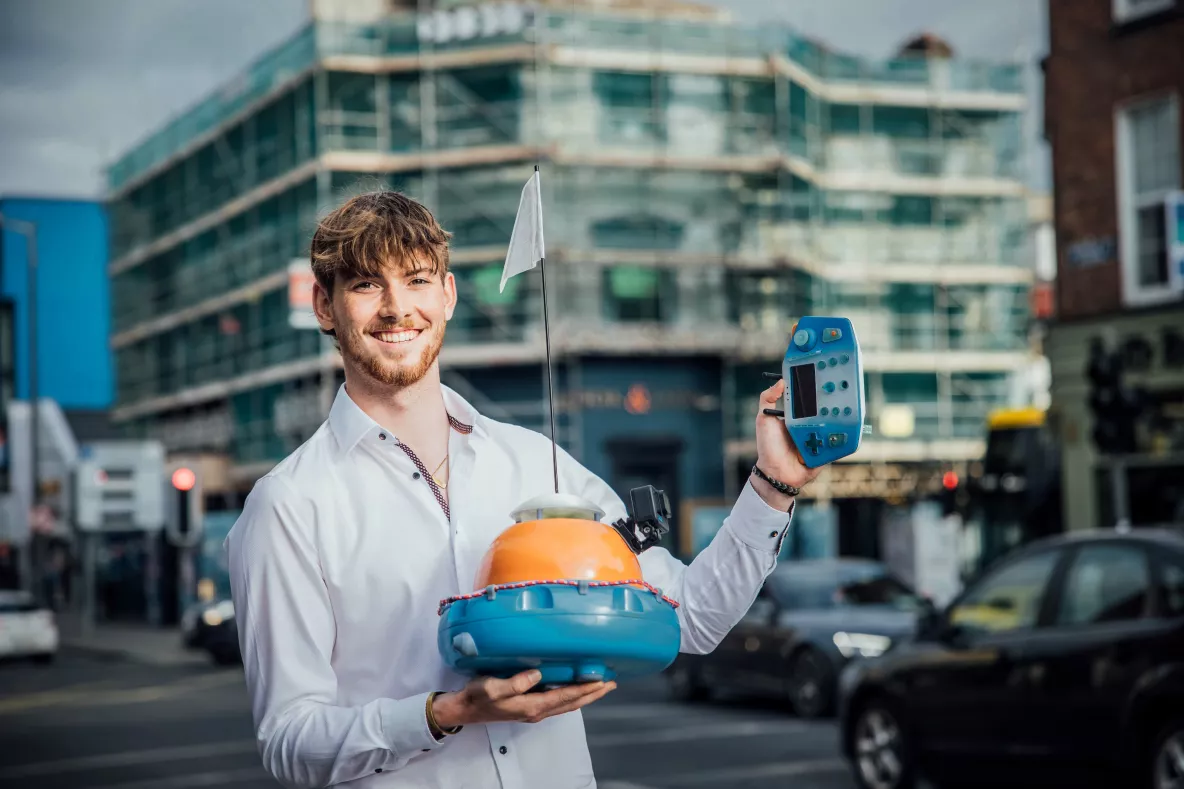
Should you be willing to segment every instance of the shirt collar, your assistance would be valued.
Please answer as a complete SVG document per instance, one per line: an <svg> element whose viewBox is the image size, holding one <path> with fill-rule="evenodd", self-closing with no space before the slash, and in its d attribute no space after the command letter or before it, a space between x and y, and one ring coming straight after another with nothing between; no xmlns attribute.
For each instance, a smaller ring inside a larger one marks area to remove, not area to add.
<svg viewBox="0 0 1184 789"><path fill-rule="evenodd" d="M339 388L330 411L328 422L342 452L347 454L367 433L385 430L351 399L343 383ZM441 385L446 409L452 427L460 433L485 435L481 416L471 404L449 387Z"/></svg>

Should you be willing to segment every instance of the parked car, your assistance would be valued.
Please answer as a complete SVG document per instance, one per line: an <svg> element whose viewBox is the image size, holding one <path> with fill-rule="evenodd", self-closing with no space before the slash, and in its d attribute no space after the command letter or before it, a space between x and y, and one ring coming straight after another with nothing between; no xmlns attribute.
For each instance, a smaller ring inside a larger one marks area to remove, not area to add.
<svg viewBox="0 0 1184 789"><path fill-rule="evenodd" d="M839 682L841 748L859 785L867 789L911 789L922 776L941 788L984 778L1001 787L1016 778L1050 774L1048 785L1071 785L1070 776L1080 768L1090 775L1118 776L1111 786L1168 788L1184 786L1184 535L1167 530L1137 530L1126 533L1089 532L1044 539L1003 558L974 581L943 611L927 619L913 642L899 644L878 657L847 666Z"/></svg>
<svg viewBox="0 0 1184 789"><path fill-rule="evenodd" d="M23 591L5 591L0 591L0 658L29 658L42 663L49 663L55 658L59 646L59 634L54 613L50 608L38 605L30 593Z"/></svg>
<svg viewBox="0 0 1184 789"><path fill-rule="evenodd" d="M888 649L895 640L910 637L927 605L910 587L892 575L882 563L858 559L827 559L784 562L772 573L745 616L712 653L704 655L680 654L666 673L672 693L682 699L700 699L721 688L770 693L787 700L799 716L811 719L831 714L839 671L849 660L874 656Z"/></svg>
<svg viewBox="0 0 1184 789"><path fill-rule="evenodd" d="M228 598L221 598L211 602L202 612L200 623L197 627L200 632L200 644L210 655L213 661L219 665L235 665L242 661L238 638L233 601Z"/></svg>

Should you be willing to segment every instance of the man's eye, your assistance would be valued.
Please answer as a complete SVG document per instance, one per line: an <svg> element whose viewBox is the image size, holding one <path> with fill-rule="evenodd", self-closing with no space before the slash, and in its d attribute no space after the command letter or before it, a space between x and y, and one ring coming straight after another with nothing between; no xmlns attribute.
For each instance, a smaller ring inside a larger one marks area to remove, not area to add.
<svg viewBox="0 0 1184 789"><path fill-rule="evenodd" d="M427 279L422 277L418 277L414 279L413 278L412 283L415 284L430 284L430 281Z"/></svg>
<svg viewBox="0 0 1184 789"><path fill-rule="evenodd" d="M369 289L375 287L374 283L370 282L359 282L354 287L355 290Z"/></svg>

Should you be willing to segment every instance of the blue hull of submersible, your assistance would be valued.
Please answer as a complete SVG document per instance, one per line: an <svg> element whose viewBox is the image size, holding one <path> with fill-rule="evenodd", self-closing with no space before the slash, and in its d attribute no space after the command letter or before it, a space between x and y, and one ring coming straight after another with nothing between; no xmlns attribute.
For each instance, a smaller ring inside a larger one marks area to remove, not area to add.
<svg viewBox="0 0 1184 789"><path fill-rule="evenodd" d="M540 685L558 685L576 682L621 679L660 672L673 662L680 647L680 628L675 607L650 591L628 586L583 588L552 584L540 584L453 602L441 615L438 630L438 648L445 663L460 674L505 677L536 667L543 673Z"/></svg>

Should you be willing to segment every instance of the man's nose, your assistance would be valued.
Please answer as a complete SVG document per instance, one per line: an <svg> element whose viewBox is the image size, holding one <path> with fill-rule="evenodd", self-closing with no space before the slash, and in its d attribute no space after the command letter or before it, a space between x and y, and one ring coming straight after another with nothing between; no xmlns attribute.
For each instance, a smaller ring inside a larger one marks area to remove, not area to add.
<svg viewBox="0 0 1184 789"><path fill-rule="evenodd" d="M382 317L393 318L401 318L410 315L410 311L405 298L400 294L398 289L394 287L389 287L384 290L384 294L380 307Z"/></svg>

